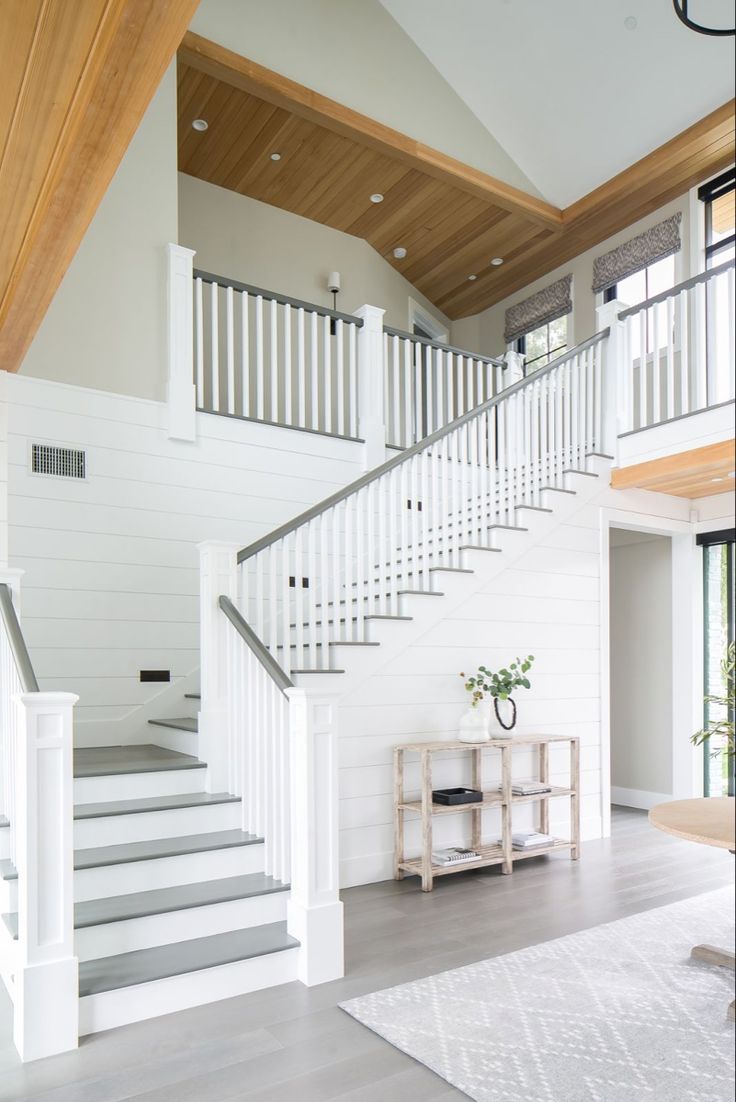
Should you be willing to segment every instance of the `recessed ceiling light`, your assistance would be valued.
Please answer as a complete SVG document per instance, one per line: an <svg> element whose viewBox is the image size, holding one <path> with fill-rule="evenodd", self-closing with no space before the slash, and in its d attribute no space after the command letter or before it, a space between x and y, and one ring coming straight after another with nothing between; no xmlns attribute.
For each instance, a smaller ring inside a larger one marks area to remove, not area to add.
<svg viewBox="0 0 736 1102"><path fill-rule="evenodd" d="M490 262L491 266L497 267L502 265L504 263L504 259L500 257L494 257Z"/></svg>
<svg viewBox="0 0 736 1102"><path fill-rule="evenodd" d="M383 194L379 193L373 193L370 197L370 201L375 204L381 203L384 198Z"/></svg>
<svg viewBox="0 0 736 1102"><path fill-rule="evenodd" d="M711 482L722 482L726 480L724 476L720 476L718 477L713 477L711 478Z"/></svg>
<svg viewBox="0 0 736 1102"><path fill-rule="evenodd" d="M281 160L281 154L277 152L275 152L270 155L270 159L275 162L277 162Z"/></svg>
<svg viewBox="0 0 736 1102"><path fill-rule="evenodd" d="M407 254L407 248L400 246L393 249L393 254L394 258L399 259L404 259Z"/></svg>
<svg viewBox="0 0 736 1102"><path fill-rule="evenodd" d="M197 131L202 132L206 131L208 128L208 123L205 119L197 118L192 121L192 128Z"/></svg>
<svg viewBox="0 0 736 1102"><path fill-rule="evenodd" d="M638 21L636 17L632 15L628 15L624 20L624 25L627 30L632 31L637 29L638 25Z"/></svg>
<svg viewBox="0 0 736 1102"><path fill-rule="evenodd" d="M468 276L468 280L470 281L474 281L477 279L477 275L473 274L472 274Z"/></svg>

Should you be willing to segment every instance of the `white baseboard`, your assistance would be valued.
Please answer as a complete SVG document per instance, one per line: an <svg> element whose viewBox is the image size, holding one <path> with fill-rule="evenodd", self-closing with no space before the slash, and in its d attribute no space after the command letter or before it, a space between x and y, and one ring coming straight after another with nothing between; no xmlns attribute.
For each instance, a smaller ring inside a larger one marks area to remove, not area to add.
<svg viewBox="0 0 736 1102"><path fill-rule="evenodd" d="M655 793L642 790L631 789L615 786L611 786L611 800L612 804L645 810L649 810L660 803L671 801L673 798L672 794Z"/></svg>

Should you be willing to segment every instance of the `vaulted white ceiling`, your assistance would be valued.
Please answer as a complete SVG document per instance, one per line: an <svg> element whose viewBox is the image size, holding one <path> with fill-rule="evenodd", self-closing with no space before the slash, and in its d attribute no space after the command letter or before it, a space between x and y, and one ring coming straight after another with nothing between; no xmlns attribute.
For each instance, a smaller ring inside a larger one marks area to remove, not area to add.
<svg viewBox="0 0 736 1102"><path fill-rule="evenodd" d="M568 206L734 96L734 39L704 36L685 28L676 17L671 0L381 0L383 5L546 199L558 206ZM723 26L734 19L734 0L690 0L690 16L700 22Z"/></svg>

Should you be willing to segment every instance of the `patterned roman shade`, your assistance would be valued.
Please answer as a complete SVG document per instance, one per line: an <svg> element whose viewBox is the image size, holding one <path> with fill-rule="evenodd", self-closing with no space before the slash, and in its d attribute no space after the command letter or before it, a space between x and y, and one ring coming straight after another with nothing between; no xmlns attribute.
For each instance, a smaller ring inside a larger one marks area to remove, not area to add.
<svg viewBox="0 0 736 1102"><path fill-rule="evenodd" d="M679 212L594 260L592 289L594 293L600 292L657 261L674 254L681 249L680 226L682 214Z"/></svg>
<svg viewBox="0 0 736 1102"><path fill-rule="evenodd" d="M572 274L569 274L514 306L509 307L505 313L505 342L510 343L546 323L551 322L571 312L572 308L571 290L572 284Z"/></svg>

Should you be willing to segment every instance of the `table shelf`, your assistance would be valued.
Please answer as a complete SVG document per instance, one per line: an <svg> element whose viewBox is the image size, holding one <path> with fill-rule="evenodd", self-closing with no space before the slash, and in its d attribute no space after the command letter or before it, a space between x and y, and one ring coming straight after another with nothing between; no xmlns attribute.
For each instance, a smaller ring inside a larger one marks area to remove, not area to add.
<svg viewBox="0 0 736 1102"><path fill-rule="evenodd" d="M513 862L569 850L573 860L578 859L580 850L580 751L579 740L576 736L539 734L492 740L479 744L465 744L458 741L416 742L397 746L394 751L394 826L395 842L394 875L398 880L407 875L421 876L422 891L431 891L435 877L500 864L504 874L513 872ZM530 851L512 849L513 807L522 804L537 804L538 831L549 835L549 800L556 798L568 798L571 806L571 839L554 838L550 844ZM512 762L514 749L535 747L537 755L537 778L541 783L549 784L549 745L553 743L568 743L570 752L569 786L550 786L550 792L521 795L512 794ZM432 758L435 753L452 752L469 754L472 775L469 787L482 791L483 799L477 802L449 805L432 803ZM431 859L434 818L454 814L470 815L471 840L468 846L480 854L479 859L446 866L434 864ZM492 789L482 790L483 750L490 750L501 754L501 784ZM419 754L421 770L421 793L418 798L408 799L405 790L405 754ZM407 815L419 817L422 830L422 853L409 859L404 852L404 833ZM501 810L501 842L487 843L482 841L482 812L495 809Z"/></svg>

